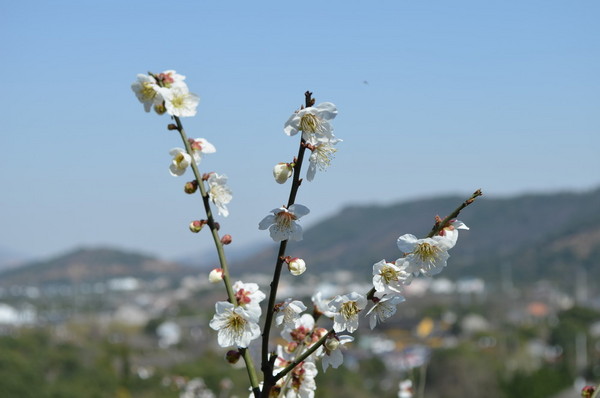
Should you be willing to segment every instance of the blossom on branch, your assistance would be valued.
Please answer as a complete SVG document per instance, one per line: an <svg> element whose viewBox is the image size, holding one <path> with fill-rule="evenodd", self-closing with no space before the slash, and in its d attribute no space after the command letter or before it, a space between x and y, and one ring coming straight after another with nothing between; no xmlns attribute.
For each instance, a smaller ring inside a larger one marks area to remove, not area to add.
<svg viewBox="0 0 600 398"><path fill-rule="evenodd" d="M227 176L223 175L219 175L216 173L211 173L207 181L209 186L208 194L211 201L216 205L218 210L218 214L226 217L230 214L226 206L232 199L232 193L230 189L226 184L227 180Z"/></svg>
<svg viewBox="0 0 600 398"><path fill-rule="evenodd" d="M336 333L339 333L347 329L352 334L358 327L358 314L366 307L367 301L365 296L356 292L353 292L349 294L341 296L337 296L330 302L329 307L334 313L334 324L333 328Z"/></svg>
<svg viewBox="0 0 600 398"><path fill-rule="evenodd" d="M256 316L257 320L260 316L261 312L260 302L266 298L266 294L259 290L259 286L255 283L243 283L242 281L238 281L232 286L237 302L237 304Z"/></svg>
<svg viewBox="0 0 600 398"><path fill-rule="evenodd" d="M352 336L347 335L337 336L328 339L322 347L323 348L322 355L322 363L323 371L325 372L329 366L335 369L339 367L343 362L343 355L341 350L341 346L349 342L355 341Z"/></svg>
<svg viewBox="0 0 600 398"><path fill-rule="evenodd" d="M228 302L222 301L216 303L215 308L216 313L208 325L218 332L218 344L222 347L236 346L241 347L248 347L251 341L260 336L260 328L258 324L258 316L240 306L235 306Z"/></svg>
<svg viewBox="0 0 600 398"><path fill-rule="evenodd" d="M191 93L186 85L182 84L180 85L176 85L170 88L161 87L159 90L165 102L166 112L172 116L181 117L187 117L194 116L200 99L198 95Z"/></svg>
<svg viewBox="0 0 600 398"><path fill-rule="evenodd" d="M284 302L277 306L277 314L275 317L275 325L282 325L286 329L292 329L296 327L296 324L299 318L299 314L306 310L307 308L301 301L288 298Z"/></svg>
<svg viewBox="0 0 600 398"><path fill-rule="evenodd" d="M192 159L190 155L182 148L172 148L169 153L173 158L171 164L169 168L171 175L176 176L180 176L184 174L187 168L191 163Z"/></svg>
<svg viewBox="0 0 600 398"><path fill-rule="evenodd" d="M310 211L307 207L299 204L294 204L287 208L283 207L271 210L272 213L261 220L259 224L259 229L264 230L268 228L272 239L277 242L287 240L302 240L302 227L295 221L310 212Z"/></svg>
<svg viewBox="0 0 600 398"><path fill-rule="evenodd" d="M409 284L412 280L412 273L407 271L408 263L405 259L399 259L394 263L392 263L382 260L373 265L373 284L377 292L386 292L390 291L400 293L403 286Z"/></svg>
<svg viewBox="0 0 600 398"><path fill-rule="evenodd" d="M306 176L308 182L313 180L317 170L324 171L328 168L333 157L337 149L332 146L343 140L333 137L330 139L326 138L312 139L309 142L312 153L309 159L309 165Z"/></svg>
<svg viewBox="0 0 600 398"><path fill-rule="evenodd" d="M137 81L132 84L131 87L139 101L144 105L144 111L149 112L153 105L161 104L163 100L162 96L159 92L159 86L156 80L153 76L142 74L137 74Z"/></svg>
<svg viewBox="0 0 600 398"><path fill-rule="evenodd" d="M188 141L192 150L192 155L196 164L199 164L203 155L216 152L216 148L209 142L203 138L198 138L194 139L190 138Z"/></svg>
<svg viewBox="0 0 600 398"><path fill-rule="evenodd" d="M444 237L448 239L451 243L452 247L456 244L458 237L458 229L469 230L469 227L465 225L462 221L455 219L449 222L445 227L440 230L439 235Z"/></svg>
<svg viewBox="0 0 600 398"><path fill-rule="evenodd" d="M369 316L370 329L374 329L377 324L382 322L394 315L397 309L396 306L406 300L403 296L396 294L382 294L378 292L374 294L373 300L375 303L373 307L369 309L366 315Z"/></svg>
<svg viewBox="0 0 600 398"><path fill-rule="evenodd" d="M440 236L435 236L431 238L417 239L413 234L406 234L398 237L397 244L400 250L405 253L406 257L404 258L409 264L407 268L407 272L418 273L428 276L432 276L441 272L446 265L449 257L448 250L453 246L451 241L447 238Z"/></svg>
<svg viewBox="0 0 600 398"><path fill-rule="evenodd" d="M324 137L329 139L333 138L333 128L329 122L337 116L337 108L333 103L325 102L313 107L304 108L292 114L284 126L284 132L289 136L293 136L302 130L302 136L304 140L308 141L312 138Z"/></svg>

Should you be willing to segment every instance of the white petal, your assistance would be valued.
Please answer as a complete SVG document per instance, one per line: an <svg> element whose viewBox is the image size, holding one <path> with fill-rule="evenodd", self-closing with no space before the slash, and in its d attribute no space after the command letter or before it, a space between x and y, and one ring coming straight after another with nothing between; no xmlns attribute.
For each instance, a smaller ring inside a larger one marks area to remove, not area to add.
<svg viewBox="0 0 600 398"><path fill-rule="evenodd" d="M275 217L273 214L269 214L271 215L268 215L260 221L259 226L259 230L264 230L268 228L273 224L275 223Z"/></svg>
<svg viewBox="0 0 600 398"><path fill-rule="evenodd" d="M300 218L310 213L310 211L306 206L299 204L294 204L290 206L288 210L293 213L298 218Z"/></svg>

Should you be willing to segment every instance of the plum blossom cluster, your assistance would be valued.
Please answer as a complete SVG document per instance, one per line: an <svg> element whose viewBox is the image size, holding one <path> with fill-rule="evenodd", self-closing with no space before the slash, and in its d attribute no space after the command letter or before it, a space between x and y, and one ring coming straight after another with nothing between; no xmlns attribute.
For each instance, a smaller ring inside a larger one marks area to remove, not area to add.
<svg viewBox="0 0 600 398"><path fill-rule="evenodd" d="M268 230L272 240L280 244L269 292L263 292L257 284L239 281L231 283L223 247L233 242L230 234L219 238L219 225L214 220L211 206L215 206L219 216L229 216L227 205L232 199L226 176L215 172L200 174L199 166L204 156L216 152L216 148L204 138L187 139L179 117L196 115L198 96L189 92L183 76L170 70L157 74L139 74L131 88L148 113L152 108L159 114L168 113L174 121L168 128L179 132L184 146L171 149L169 171L175 177L182 176L191 168L195 179L185 184L184 191L190 195L200 189L207 219L191 221L189 228L193 232L199 232L207 225L211 230L221 264L210 272L208 278L211 283L223 283L229 299L215 302L215 313L208 325L216 332L219 346L230 349L225 358L232 363L244 358L251 385L251 397L264 398L273 396L313 398L317 387L315 379L320 369L337 368L344 362L344 347L355 339L352 334L359 330L366 317L371 329L393 316L399 304L405 301L403 291L416 277L437 275L447 266L449 252L457 243L459 229L467 230L468 226L454 218L482 192L477 192L446 219L437 218L432 232L424 239L408 233L396 239L400 254L395 261L380 260L372 266L372 289L368 292L351 292L326 298L320 291L313 294L311 308L292 296L279 301L278 286L282 270L286 267L292 277L300 277L307 269L307 262L302 258L286 255L288 242L302 240L304 232L298 220L310 213L309 207L295 202L301 182L301 169L306 153L309 160L305 180L312 181L318 171L324 171L329 167L340 141L333 133L332 121L338 114L337 106L330 102L316 104L310 92L305 93L305 105L291 115L284 124L284 133L289 136L301 135L297 154L291 161L278 163L273 169L274 180L281 185L291 180L290 194L287 204L274 209L258 223L259 230ZM262 382L258 379L250 350L262 335L261 362ZM412 397L412 383L400 384L399 397ZM281 343L271 348L271 328L277 328ZM266 311L260 307L267 298Z"/></svg>
<svg viewBox="0 0 600 398"><path fill-rule="evenodd" d="M138 99L144 106L144 110L149 113L152 108L159 115L166 113L172 116L183 117L195 116L199 101L199 97L195 94L190 92L186 83L184 82L185 76L178 74L173 70L168 70L157 74L137 74L137 80L131 86Z"/></svg>

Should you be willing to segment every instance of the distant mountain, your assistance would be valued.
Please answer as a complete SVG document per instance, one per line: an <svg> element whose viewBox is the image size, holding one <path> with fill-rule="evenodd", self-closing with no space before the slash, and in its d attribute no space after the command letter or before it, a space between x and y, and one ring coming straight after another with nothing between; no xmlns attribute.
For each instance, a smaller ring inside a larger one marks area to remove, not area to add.
<svg viewBox="0 0 600 398"><path fill-rule="evenodd" d="M162 275L185 274L189 269L176 263L159 260L153 257L137 253L108 248L81 248L48 260L31 262L0 273L0 285L34 285L38 286L48 284L73 284L87 282L105 281L112 278L132 276L144 279L154 278Z"/></svg>
<svg viewBox="0 0 600 398"><path fill-rule="evenodd" d="M459 243L451 252L448 268L443 275L454 277L469 275L498 281L503 274L502 268L510 267L516 283L526 283L546 277L572 284L575 273L584 270L589 280L600 280L600 189L582 193L530 194L507 198L480 197L459 216L472 230L460 232ZM310 271L318 273L339 270L350 270L358 277L369 277L374 263L382 259L395 260L400 254L395 242L400 235L408 232L422 238L430 231L436 214L445 217L469 196L452 196L411 201L385 206L351 206L305 230L303 241L288 243L288 255L305 258ZM233 272L238 268L248 272L268 272L274 267L277 245L273 242L270 248L240 263L232 263Z"/></svg>

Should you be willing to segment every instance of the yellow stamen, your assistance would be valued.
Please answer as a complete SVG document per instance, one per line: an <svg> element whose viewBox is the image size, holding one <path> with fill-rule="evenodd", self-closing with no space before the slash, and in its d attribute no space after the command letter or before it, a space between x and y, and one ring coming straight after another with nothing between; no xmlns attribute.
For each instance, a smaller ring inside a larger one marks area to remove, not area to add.
<svg viewBox="0 0 600 398"><path fill-rule="evenodd" d="M419 258L423 262L434 262L438 259L441 250L437 247L427 242L422 243L417 245L417 246L413 252L413 254Z"/></svg>
<svg viewBox="0 0 600 398"><path fill-rule="evenodd" d="M357 315L360 311L357 306L355 301L349 301L344 303L343 303L341 307L340 312L344 317L346 319L350 319Z"/></svg>

